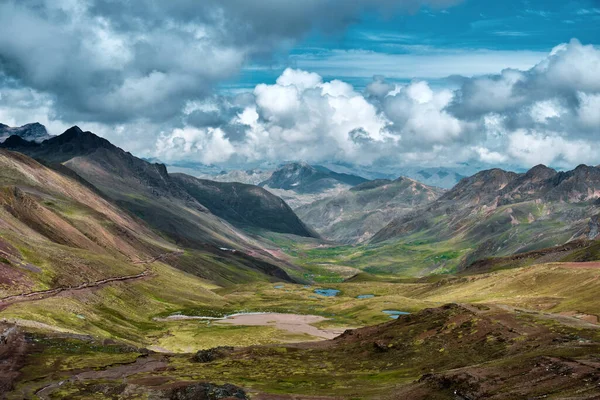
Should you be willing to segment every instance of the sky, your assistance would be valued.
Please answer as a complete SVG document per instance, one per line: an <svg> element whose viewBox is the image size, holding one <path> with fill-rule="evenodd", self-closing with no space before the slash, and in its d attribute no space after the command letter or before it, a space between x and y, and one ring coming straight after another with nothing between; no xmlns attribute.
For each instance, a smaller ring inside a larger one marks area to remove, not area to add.
<svg viewBox="0 0 600 400"><path fill-rule="evenodd" d="M41 121L55 135L74 125L96 133L138 156L154 157L168 163L191 162L234 168L297 160L313 163L342 163L360 166L450 166L467 163L527 168L541 163L559 168L571 168L582 163L600 165L600 153L593 148L600 136L600 0L551 1L531 0L508 0L497 2L479 0L205 0L0 0L0 122L12 126Z"/></svg>

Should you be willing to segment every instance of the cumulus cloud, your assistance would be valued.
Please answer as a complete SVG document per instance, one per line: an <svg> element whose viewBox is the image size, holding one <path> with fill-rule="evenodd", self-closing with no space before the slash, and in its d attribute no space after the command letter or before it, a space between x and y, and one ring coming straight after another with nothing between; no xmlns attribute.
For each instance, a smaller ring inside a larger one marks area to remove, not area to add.
<svg viewBox="0 0 600 400"><path fill-rule="evenodd" d="M163 134L157 139L157 154L167 159L178 159L181 154L196 154L201 162L208 164L223 162L228 160L234 153L235 149L222 130L218 128L212 128L200 129L188 127L181 129L176 129L167 135Z"/></svg>
<svg viewBox="0 0 600 400"><path fill-rule="evenodd" d="M453 115L465 121L470 121L478 126L481 131L478 139L482 142L489 141L503 157L526 166L540 162L560 166L572 166L580 162L598 163L600 158L589 151L600 134L600 74L600 49L592 45L584 45L575 39L568 43L556 46L544 60L528 71L506 70L497 75L464 79L447 109ZM478 151L479 160L485 161L490 159L490 152ZM494 157L497 161L501 161L500 157Z"/></svg>
<svg viewBox="0 0 600 400"><path fill-rule="evenodd" d="M541 163L562 167L572 167L582 162L598 164L600 157L593 149L593 142L600 136L600 78L596 70L578 69L574 76L565 65L581 63L591 68L600 56L600 49L574 41L556 48L539 64L527 71L507 70L495 75L462 79L458 89L435 88L425 81L415 81L402 85L388 83L383 77L376 76L362 93L348 83L337 80L326 81L319 75L302 70L286 69L273 85L259 84L243 104L238 103L236 114L220 128L226 131L236 126L240 135L237 141L228 141L235 151L226 151L231 157L248 162L300 159L312 162L338 161L357 164L387 163L394 164L445 165L460 162L474 161L490 165L517 165L528 167ZM184 146L173 155L193 159L196 146Z"/></svg>
<svg viewBox="0 0 600 400"><path fill-rule="evenodd" d="M383 111L392 123L391 129L400 135L404 146L428 148L436 144L452 143L459 140L465 131L465 123L448 113L445 109L453 98L453 93L449 90L442 90L434 92L426 82L418 81L401 88L397 94L387 96L384 100Z"/></svg>
<svg viewBox="0 0 600 400"><path fill-rule="evenodd" d="M513 157L523 165L530 165L543 164L550 165L555 163L572 166L584 163L593 164L598 161L598 157L590 142L575 140L569 140L556 134L522 130L518 130L509 134L508 141L508 152L509 156Z"/></svg>

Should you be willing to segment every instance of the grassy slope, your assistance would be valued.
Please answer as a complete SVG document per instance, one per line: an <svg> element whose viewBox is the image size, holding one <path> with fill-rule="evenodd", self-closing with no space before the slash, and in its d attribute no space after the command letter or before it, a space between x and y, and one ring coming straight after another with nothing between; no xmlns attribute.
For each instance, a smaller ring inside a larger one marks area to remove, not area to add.
<svg viewBox="0 0 600 400"><path fill-rule="evenodd" d="M430 226L425 229L411 231L396 239L383 242L357 245L338 245L332 244L325 246L319 243L306 241L302 242L291 240L283 235L270 235L270 239L293 257L295 262L322 275L327 275L323 270L323 266L343 266L353 268L394 280L400 277L416 277L434 273L453 273L459 271L478 259L487 257L491 254L502 256L545 248L562 244L571 240L575 232L581 232L593 213L589 205L560 203L549 205L539 206L530 202L500 207L490 212L475 213L462 222L457 230L450 230L449 216L441 215L429 221ZM534 216L535 220L529 221L529 214ZM574 224L572 218L579 222Z"/></svg>

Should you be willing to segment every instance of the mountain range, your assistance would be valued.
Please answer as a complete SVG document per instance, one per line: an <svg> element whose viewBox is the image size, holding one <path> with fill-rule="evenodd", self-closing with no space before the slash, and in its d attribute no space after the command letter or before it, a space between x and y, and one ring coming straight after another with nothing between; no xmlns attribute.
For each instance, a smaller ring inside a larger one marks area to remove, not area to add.
<svg viewBox="0 0 600 400"><path fill-rule="evenodd" d="M300 163L285 164L256 186L232 182L217 182L195 178L184 174L169 174L165 165L139 159L90 132L73 127L61 135L41 142L29 141L18 135L12 135L0 146L26 154L58 170L71 175L90 185L101 194L182 246L196 248L210 246L243 250L247 254L260 254L266 261L279 263L243 230L254 229L315 238L318 233L327 239L338 243L375 245L413 242L415 237L457 249L461 255L446 261L444 265L462 268L477 260L492 256L502 256L561 244L580 238L594 239L599 229L593 224L600 187L598 167L581 166L572 171L560 172L540 165L523 174L496 169L482 171L461 181L447 192L407 178L369 181L359 176L331 171L327 168Z"/></svg>
<svg viewBox="0 0 600 400"><path fill-rule="evenodd" d="M315 229L325 238L342 243L358 243L365 242L388 224L390 220L401 216L440 197L444 191L438 188L427 186L411 179L402 177L393 181L382 179L365 182L355 186L334 196L300 207L295 210L302 220Z"/></svg>
<svg viewBox="0 0 600 400"><path fill-rule="evenodd" d="M463 180L436 200L392 221L372 238L373 243L392 242L399 239L405 242L417 237L430 243L450 244L457 249L463 249L466 253L457 261L463 267L481 258L519 253L562 244L579 238L594 239L598 236L597 216L600 193L600 168L582 165L571 171L560 172L539 164L527 172L520 174L497 169L483 171Z"/></svg>
<svg viewBox="0 0 600 400"><path fill-rule="evenodd" d="M466 163L454 166L444 167L430 167L387 165L362 166L347 163L331 162L325 162L320 164L310 165L314 168L341 174L357 176L370 180L384 179L393 180L401 176L409 177L429 186L435 186L445 189L449 189L456 185L462 178L472 175L480 171L491 168L489 164L475 163ZM175 162L167 165L169 171L186 173L204 179L228 182L236 182L254 184L258 184L266 180L278 169L287 165L302 164L307 163L290 161L277 166L270 163L253 164L251 169L232 169L224 170L220 167L188 162ZM522 171L518 166L511 166L511 170Z"/></svg>
<svg viewBox="0 0 600 400"><path fill-rule="evenodd" d="M13 398L127 398L186 399L251 398L382 398L449 399L502 398L507 392L525 398L596 398L599 365L594 355L598 352L598 260L600 256L600 168L583 165L562 173L541 165L522 174L493 168L465 178L448 191L404 177L372 180L301 163L284 165L258 185L214 181L171 172L157 160L142 160L92 133L73 127L61 135L38 142L13 134L0 145L0 393ZM270 191L287 193L293 201L316 200L293 208Z"/></svg>
<svg viewBox="0 0 600 400"><path fill-rule="evenodd" d="M245 271L253 268L259 273L289 278L281 268L285 263L264 250L264 246L244 233L243 227L312 237L317 235L305 226L282 200L260 188L236 184L209 185L205 182L179 174L171 176L163 164L152 164L136 157L92 133L73 127L62 134L39 143L28 141L14 134L1 144L3 148L29 155L59 173L84 184L100 196L134 217L174 245L205 254L205 258L220 257L243 272L238 278L220 276L224 271L214 271L209 263L191 265L186 257L173 261L178 267L209 279L250 279ZM15 186L20 188L27 185L15 182ZM237 250L223 253L222 248ZM243 204L252 204L252 208L245 208Z"/></svg>

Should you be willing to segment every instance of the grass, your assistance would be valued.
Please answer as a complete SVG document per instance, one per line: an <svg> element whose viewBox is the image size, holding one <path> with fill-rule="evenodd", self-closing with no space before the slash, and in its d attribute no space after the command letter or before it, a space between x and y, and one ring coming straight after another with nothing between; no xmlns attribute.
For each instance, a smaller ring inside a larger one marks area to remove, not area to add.
<svg viewBox="0 0 600 400"><path fill-rule="evenodd" d="M292 334L272 327L260 326L225 326L203 321L194 320L188 321L167 322L163 325L168 329L156 339L156 346L174 353L193 353L202 349L208 349L223 346L231 346L242 347L290 342L301 342L315 340L310 335Z"/></svg>
<svg viewBox="0 0 600 400"><path fill-rule="evenodd" d="M205 364L192 362L189 354L168 356L169 368L149 373L139 373L127 379L130 384L150 377L156 379L161 377L171 382L184 381L194 382L205 381L221 384L232 383L248 388L252 392L264 392L276 394L328 395L349 398L370 398L409 385L425 373L438 372L474 365L480 368L511 368L535 361L539 357L583 357L598 350L598 344L556 344L555 337L575 337L596 341L600 338L597 331L577 329L545 320L534 314L483 314L479 316L464 312L462 308L457 307L419 315L420 319L410 319L401 324L382 325L370 335L328 346L291 346L281 345L240 349L233 355ZM44 385L50 378L57 379L62 376L62 371L50 371L59 362L70 362L69 351L55 350L66 346L58 345L35 356L37 367L26 370L26 377L22 387L31 390ZM75 370L85 364L96 367L104 362L108 364L130 360L136 353L115 356L90 352L84 347L76 351L82 358L66 368ZM75 398L88 398L88 391L100 384L111 386L118 382L92 380L68 382L61 389ZM195 341L204 337L185 326L177 326L186 334L179 339ZM230 335L238 329L252 335L257 333L241 327L231 330L213 331L214 336ZM380 351L372 345L377 342L386 349ZM513 330L505 330L504 323L513 326Z"/></svg>
<svg viewBox="0 0 600 400"><path fill-rule="evenodd" d="M307 341L309 337L292 334L270 327L223 326L195 320L160 322L152 318L178 312L188 315L222 315L237 311L271 311L321 315L330 318L318 325L325 327L365 326L391 321L381 310L394 309L414 313L450 302L472 303L484 310L490 309L485 304L497 303L546 312L576 311L600 315L598 270L589 268L570 268L556 264L537 265L468 276L440 276L394 283L375 281L349 282L310 286L259 282L220 288L156 262L157 277L128 285L108 287L75 299L49 299L8 307L8 314L68 328L97 337L110 337L141 347L153 346L181 354L168 357L169 369L162 372L142 373L127 379L131 382L148 377L163 377L171 381L203 381L238 384L256 391L278 394L331 395L361 398L375 397L403 385L408 385L425 373L475 364L510 365L542 355L584 356L580 350L551 347L530 330L542 329L550 335L574 336L600 341L599 332L568 326L542 313L521 312L512 317L520 327L513 335L502 330L507 317L465 317L452 311L446 319L439 319L433 315L383 332L379 337L387 351L374 351L374 337L336 349L287 346L289 341ZM107 347L70 340L63 342L50 340L42 343L45 351L31 355L18 393L31 393L49 382L63 379L74 371L131 362L140 354L117 346ZM220 346L246 347L256 345L271 345L243 350L242 355L218 360L209 364L192 363L190 354L198 350ZM73 398L94 398L86 391L116 383L93 380L67 383L55 393ZM316 297L313 291L317 286L341 290L337 297ZM523 351L510 350L518 359L506 358L508 349L515 347ZM359 294L374 294L372 299L356 299ZM510 336L497 341L499 333Z"/></svg>

